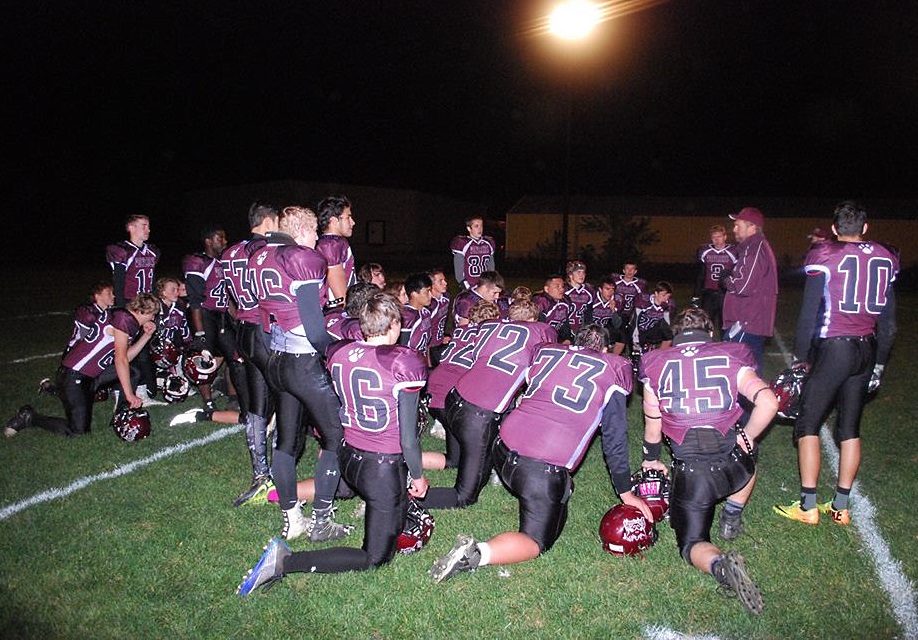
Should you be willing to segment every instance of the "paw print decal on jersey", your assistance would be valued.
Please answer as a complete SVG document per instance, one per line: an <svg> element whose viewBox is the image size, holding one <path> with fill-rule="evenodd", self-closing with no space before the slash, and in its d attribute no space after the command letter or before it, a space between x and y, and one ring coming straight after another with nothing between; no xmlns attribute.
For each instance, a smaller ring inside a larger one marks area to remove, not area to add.
<svg viewBox="0 0 918 640"><path fill-rule="evenodd" d="M874 245L867 243L862 243L858 245L859 250L866 254L872 254L874 251Z"/></svg>
<svg viewBox="0 0 918 640"><path fill-rule="evenodd" d="M689 357L693 357L697 354L698 350L697 346L689 345L682 349L681 352L684 356Z"/></svg>
<svg viewBox="0 0 918 640"><path fill-rule="evenodd" d="M348 354L348 360L351 362L357 362L362 356L365 352L365 349L361 347L357 347L350 350Z"/></svg>

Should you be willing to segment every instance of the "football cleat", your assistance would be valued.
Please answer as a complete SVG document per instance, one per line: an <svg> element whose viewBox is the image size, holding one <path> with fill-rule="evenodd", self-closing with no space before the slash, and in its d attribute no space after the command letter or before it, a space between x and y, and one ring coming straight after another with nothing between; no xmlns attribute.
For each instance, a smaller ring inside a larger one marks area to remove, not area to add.
<svg viewBox="0 0 918 640"><path fill-rule="evenodd" d="M772 510L776 513L786 518L810 525L817 525L819 522L819 511L817 508L806 510L801 509L799 501L787 506L779 505L774 505Z"/></svg>
<svg viewBox="0 0 918 640"><path fill-rule="evenodd" d="M312 521L306 518L302 511L301 504L297 503L291 508L286 510L282 510L283 521L284 521L281 537L287 540L292 540L301 537L302 535L311 533L313 525Z"/></svg>
<svg viewBox="0 0 918 640"><path fill-rule="evenodd" d="M430 429L430 434L433 438L441 440L446 440L446 433L445 428L441 422L435 419Z"/></svg>
<svg viewBox="0 0 918 640"><path fill-rule="evenodd" d="M57 390L56 386L51 379L46 377L42 379L39 383L38 388L38 395L40 396L44 394L54 396L57 394Z"/></svg>
<svg viewBox="0 0 918 640"><path fill-rule="evenodd" d="M234 507L267 503L267 498L268 492L275 488L271 476L260 476L255 478L251 486L245 491L235 498L233 502Z"/></svg>
<svg viewBox="0 0 918 640"><path fill-rule="evenodd" d="M136 390L136 394L142 401L142 407L157 406L162 406L167 404L166 402L158 400L151 396L149 391L146 385L139 385Z"/></svg>
<svg viewBox="0 0 918 640"><path fill-rule="evenodd" d="M243 598L259 587L266 591L284 577L283 568L284 562L292 553L288 545L281 539L274 536L264 548L264 553L258 562L249 572L238 586L235 593Z"/></svg>
<svg viewBox="0 0 918 640"><path fill-rule="evenodd" d="M481 554L474 538L464 534L459 534L453 547L448 553L435 561L430 571L430 576L435 583L440 583L449 579L457 573L463 571L474 571L479 565L481 558Z"/></svg>
<svg viewBox="0 0 918 640"><path fill-rule="evenodd" d="M364 518L366 513L366 502L363 500L359 500L351 516L355 519L360 520Z"/></svg>
<svg viewBox="0 0 918 640"><path fill-rule="evenodd" d="M720 515L718 531L718 536L723 540L730 541L734 540L744 533L745 529L742 520L741 513L734 516L729 515L726 510L722 510Z"/></svg>
<svg viewBox="0 0 918 640"><path fill-rule="evenodd" d="M829 515L835 523L844 526L848 526L850 523L850 513L848 509L836 510L832 508L832 501L817 505L818 512Z"/></svg>
<svg viewBox="0 0 918 640"><path fill-rule="evenodd" d="M757 615L761 613L764 607L762 595L746 570L745 561L742 555L735 551L729 551L716 561L713 571L713 576L723 588L733 592L740 600L750 613Z"/></svg>
<svg viewBox="0 0 918 640"><path fill-rule="evenodd" d="M111 425L116 434L125 442L134 442L148 437L151 433L152 427L149 413L143 409L133 409L127 408L114 414L111 421Z"/></svg>
<svg viewBox="0 0 918 640"><path fill-rule="evenodd" d="M32 422L34 414L33 408L29 405L23 405L17 412L17 414L7 422L4 432L5 437L10 438L18 434L21 430L32 426Z"/></svg>
<svg viewBox="0 0 918 640"><path fill-rule="evenodd" d="M336 522L333 518L335 508L320 510L322 511L313 510L309 524L309 533L311 542L326 542L336 540L347 536L356 528L352 525L347 525Z"/></svg>
<svg viewBox="0 0 918 640"><path fill-rule="evenodd" d="M654 523L648 520L638 508L630 505L618 504L611 508L603 517L600 524L599 534L603 549L609 553L617 556L632 555L639 555L654 544L657 538L657 533Z"/></svg>
<svg viewBox="0 0 918 640"><path fill-rule="evenodd" d="M409 497L408 506L405 525L397 540L397 545L399 552L406 555L414 553L422 549L429 542L435 527L435 521L429 512L418 504L413 498Z"/></svg>

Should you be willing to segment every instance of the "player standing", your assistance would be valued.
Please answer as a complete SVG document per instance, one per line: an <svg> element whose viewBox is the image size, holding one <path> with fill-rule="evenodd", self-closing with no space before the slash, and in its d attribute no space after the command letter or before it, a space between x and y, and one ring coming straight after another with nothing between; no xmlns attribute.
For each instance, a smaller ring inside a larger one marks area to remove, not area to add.
<svg viewBox="0 0 918 640"><path fill-rule="evenodd" d="M690 308L681 313L674 324L674 347L652 351L643 356L640 377L643 383L644 439L644 468L668 472L660 460L662 437L666 436L673 458L669 514L682 558L700 571L712 575L718 583L735 592L751 613L758 614L764 608L761 595L745 569L745 559L737 552L722 553L711 541L710 534L716 503L726 498L727 502L721 516L720 537L733 540L743 531L741 513L754 487L757 455L753 443L770 423L777 411L777 399L755 372L756 361L748 345L713 341L713 323L703 310ZM740 394L755 405L744 428L735 427L743 411L739 403Z"/></svg>
<svg viewBox="0 0 918 640"><path fill-rule="evenodd" d="M323 299L323 305L333 308L344 305L347 287L356 283L355 262L348 239L352 236L355 224L349 199L342 195L325 197L317 206L318 223L321 234L316 244L316 250L326 259L328 270L325 293L327 300Z"/></svg>
<svg viewBox="0 0 918 640"><path fill-rule="evenodd" d="M705 310L714 323L716 328L722 326L722 313L724 294L720 281L723 273L732 271L737 259L737 254L735 246L727 243L727 235L724 226L717 224L709 228L711 242L698 248L696 253L698 261L701 265L694 289L693 297L700 301L701 308Z"/></svg>
<svg viewBox="0 0 918 640"><path fill-rule="evenodd" d="M604 328L587 324L576 336L577 345L539 344L527 375L528 386L518 407L507 415L500 427L500 435L493 445L494 464L502 481L519 503L519 531L502 533L485 542L477 542L472 536L460 534L452 550L433 564L430 577L436 582L447 580L458 572L471 570L491 564L500 565L519 563L535 558L549 550L560 535L567 520L568 504L573 488L571 475L579 466L597 429L602 425L602 447L614 487L624 503L637 507L649 519L653 519L649 506L631 492L630 466L628 457L626 399L631 390L633 377L628 360L607 353L608 335Z"/></svg>
<svg viewBox="0 0 918 640"><path fill-rule="evenodd" d="M899 257L883 244L863 239L868 230L867 211L857 202L845 201L836 206L832 228L839 242L824 242L809 251L806 266L807 280L797 326L795 352L798 366L809 367L810 373L800 399L800 412L795 422L794 435L797 443L801 490L801 502L773 508L779 515L808 524L817 525L820 513L826 513L838 524L849 525L848 498L858 470L861 456L860 421L868 391L877 389L891 349L896 328L894 284L899 268ZM838 478L833 501L817 504L817 488L821 464L819 429L833 409L837 409L836 436L840 443ZM809 360L814 330L819 332L813 359Z"/></svg>
<svg viewBox="0 0 918 640"><path fill-rule="evenodd" d="M493 237L483 235L484 221L482 217L474 215L466 219L467 235L454 237L450 244L450 250L453 255L454 272L456 280L465 291L470 290L477 285L481 274L495 270L495 263L496 243Z"/></svg>
<svg viewBox="0 0 918 640"><path fill-rule="evenodd" d="M416 422L419 393L425 383L427 366L414 350L396 344L400 331L400 303L390 295L378 293L369 299L359 316L365 341L340 341L329 348L328 362L338 393L343 400L344 441L340 451L340 465L344 480L367 502L362 548L342 547L294 553L278 538L273 539L260 560L236 591L244 597L260 586L267 586L293 572L318 573L336 573L365 570L388 563L395 555L398 537L405 523L409 495L416 498L424 496L428 486L421 467L421 455Z"/></svg>

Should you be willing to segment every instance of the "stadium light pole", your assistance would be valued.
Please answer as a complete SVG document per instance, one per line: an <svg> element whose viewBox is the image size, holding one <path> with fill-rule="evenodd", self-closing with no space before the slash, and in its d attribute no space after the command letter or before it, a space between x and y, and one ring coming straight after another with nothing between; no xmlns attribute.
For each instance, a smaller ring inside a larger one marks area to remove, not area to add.
<svg viewBox="0 0 918 640"><path fill-rule="evenodd" d="M549 17L549 32L562 40L570 42L566 48L570 50L577 42L585 39L602 19L602 12L598 6L586 0L568 0L557 5ZM567 263L569 247L570 194L570 181L572 146L571 139L573 91L571 78L568 76L566 92L566 116L564 182L564 195L562 215L561 244L562 270ZM570 75L572 65L568 64L567 72Z"/></svg>

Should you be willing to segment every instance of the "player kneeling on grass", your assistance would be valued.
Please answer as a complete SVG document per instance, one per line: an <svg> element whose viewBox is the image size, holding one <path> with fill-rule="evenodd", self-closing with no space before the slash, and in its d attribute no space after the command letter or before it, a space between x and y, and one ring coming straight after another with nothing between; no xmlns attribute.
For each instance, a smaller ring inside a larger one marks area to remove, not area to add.
<svg viewBox="0 0 918 640"><path fill-rule="evenodd" d="M268 587L286 574L294 572L327 573L366 570L389 562L396 553L398 537L404 527L408 506L408 495L419 499L425 495L429 484L421 470L421 453L417 429L418 396L426 381L427 365L415 351L397 344L400 331L400 304L391 294L379 293L371 297L360 313L361 328L366 339L362 341L340 341L329 347L327 363L343 407L344 442L338 451L342 478L367 502L363 548L341 547L294 553L278 538L272 539L261 559L236 590L243 597L262 585Z"/></svg>
<svg viewBox="0 0 918 640"><path fill-rule="evenodd" d="M471 570L490 564L513 564L530 560L549 550L560 535L566 521L572 487L571 474L578 468L593 436L601 423L603 451L614 486L624 503L637 507L647 519L653 521L652 513L646 502L632 493L628 459L626 399L632 388L633 376L630 363L623 358L607 353L609 335L605 328L588 324L577 333L575 346L547 343L537 346L527 377L528 386L518 407L510 412L502 422L499 436L493 447L494 465L502 481L519 501L519 532L503 532L485 542L478 542L471 536L459 535L452 550L433 564L430 577L436 582L447 580L458 572Z"/></svg>
<svg viewBox="0 0 918 640"><path fill-rule="evenodd" d="M763 610L762 595L746 571L744 557L735 551L724 553L710 541L710 534L716 503L726 498L727 502L720 519L720 538L734 540L743 530L741 514L754 486L757 454L752 444L770 423L777 412L777 400L767 384L755 373L757 362L751 349L743 343L713 342L713 324L704 310L689 308L680 313L673 326L674 346L643 354L639 376L644 385L643 406L645 421L643 468L666 472L667 468L659 460L662 447L662 435L666 435L672 454L672 481L669 514L682 557L700 571L711 574L720 585L737 595L750 613L757 614ZM735 427L743 411L739 403L740 394L752 402L754 408L744 429Z"/></svg>

